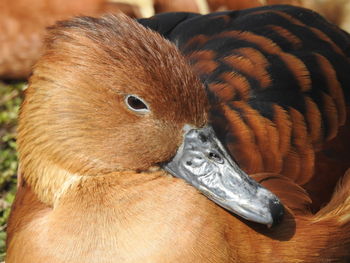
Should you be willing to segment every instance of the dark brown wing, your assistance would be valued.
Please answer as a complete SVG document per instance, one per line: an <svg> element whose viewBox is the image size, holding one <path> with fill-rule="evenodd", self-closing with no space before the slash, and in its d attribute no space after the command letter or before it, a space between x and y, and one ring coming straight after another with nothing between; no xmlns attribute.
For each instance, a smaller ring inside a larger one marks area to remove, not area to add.
<svg viewBox="0 0 350 263"><path fill-rule="evenodd" d="M349 99L350 73L350 36L331 24L315 13L309 10L288 6L269 6L240 11L214 13L203 16L188 14L188 18L178 19L175 23L171 23L173 14L164 14L149 20L154 24L166 26L166 30L155 29L175 43L188 59L206 87L213 106L211 113L214 128L241 167L249 173L266 172L280 173L287 176L300 185L309 181L314 172L315 150L320 149L324 142L329 141L337 135L338 128L346 122L346 110L345 101ZM140 22L152 28L147 19ZM177 13L177 17L186 15Z"/></svg>

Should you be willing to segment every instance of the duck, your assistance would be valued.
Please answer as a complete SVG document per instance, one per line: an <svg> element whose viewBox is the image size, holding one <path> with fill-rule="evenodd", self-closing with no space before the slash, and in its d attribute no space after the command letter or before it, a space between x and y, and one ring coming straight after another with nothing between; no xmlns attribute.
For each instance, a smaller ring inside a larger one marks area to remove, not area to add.
<svg viewBox="0 0 350 263"><path fill-rule="evenodd" d="M0 26L0 30L2 33L0 40L1 49L0 50L0 79L8 80L15 79L26 80L30 75L32 71L32 67L39 58L42 50L45 28L53 24L57 21L79 15L101 16L103 14L110 12L114 13L124 11L131 15L137 14L128 6L110 2L106 0L85 0L65 1L49 0L45 1L35 0L30 1L26 0L11 1L9 0L2 0L0 4L0 13L1 17Z"/></svg>
<svg viewBox="0 0 350 263"><path fill-rule="evenodd" d="M80 17L58 23L49 29L43 55L34 68L20 113L18 131L18 148L20 164L19 186L8 223L6 263L121 262L315 262L322 260L333 262L346 262L349 258L350 234L350 171L345 171L328 204L314 214L308 209L312 200L300 183L299 175L293 178L283 169L249 170L244 162L246 155L239 157L222 135L224 131L233 132L224 124L220 132L218 118L226 124L229 110L223 100L210 95L212 82L203 79L200 64L190 60L179 39L174 42L160 30L156 32L149 24L158 25L158 18L151 18L148 26L145 20L135 21L121 14L98 18ZM309 177L318 177L317 172L304 168ZM236 133L251 134L242 124ZM292 138L304 131L300 122ZM215 14L210 14L208 20L218 25ZM188 14L189 21L196 22L196 15ZM257 130L263 116L255 118ZM226 21L225 14L220 13L218 20ZM157 29L171 29L171 23ZM306 18L309 11L298 9ZM299 118L296 108L291 117ZM233 123L239 125L239 121L232 116ZM333 134L326 130L328 140ZM258 56L254 60L267 62ZM176 13L176 20L183 14ZM341 115L336 109L332 114ZM193 36L187 31L184 36ZM172 33L180 27L174 26ZM343 36L340 30L337 35Z"/></svg>

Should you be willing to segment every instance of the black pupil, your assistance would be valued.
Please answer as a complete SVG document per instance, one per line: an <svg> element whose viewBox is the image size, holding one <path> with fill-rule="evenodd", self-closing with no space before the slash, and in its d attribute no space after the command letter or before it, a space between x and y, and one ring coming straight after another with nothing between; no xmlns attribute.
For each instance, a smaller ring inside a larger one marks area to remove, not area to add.
<svg viewBox="0 0 350 263"><path fill-rule="evenodd" d="M147 107L141 100L136 97L132 96L129 96L127 99L127 103L128 103L130 107L136 110L148 109L147 108Z"/></svg>

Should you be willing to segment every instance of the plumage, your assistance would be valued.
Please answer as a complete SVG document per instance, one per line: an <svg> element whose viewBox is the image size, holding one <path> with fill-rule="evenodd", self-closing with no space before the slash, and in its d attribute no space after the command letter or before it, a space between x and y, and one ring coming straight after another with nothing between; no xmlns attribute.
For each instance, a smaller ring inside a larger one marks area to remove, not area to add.
<svg viewBox="0 0 350 263"><path fill-rule="evenodd" d="M160 14L150 19L140 19L142 24L158 32L178 46L207 87L209 99L225 105L214 108L211 115L214 123L218 119L217 131L235 159L248 173L265 172L281 173L302 186L310 181L319 162L315 156L324 143L335 138L346 122L346 105L349 101L349 91L346 87L350 84L349 58L350 54L348 34L327 22L315 12L290 6L268 6L238 11L229 11L202 16L188 13ZM333 189L337 181L350 165L350 152L346 152L343 168L336 174L329 175L327 171L325 176L333 177L332 183L323 186ZM329 200L319 196L312 196L316 209ZM307 187L320 187L308 184ZM347 140L343 136L340 141ZM318 169L318 175L323 170Z"/></svg>
<svg viewBox="0 0 350 263"><path fill-rule="evenodd" d="M345 102L349 98L345 88L349 81L349 36L310 11L284 6L276 6L242 11L218 13L205 16L185 13L163 14L140 22L150 30L122 15L105 17L100 19L84 17L61 23L50 29L45 53L36 66L20 114L18 134L21 180L8 224L7 263L120 262L281 262L347 262L350 257L350 174L343 169L350 167L345 145L341 143L346 135L339 127L346 122ZM211 201L181 179L171 177L160 166L175 155L183 139L183 125L201 127L211 123L236 162L250 173L252 177L277 195L286 207L285 217L279 225L270 228L238 218ZM332 183L344 175L330 202L314 215L309 210L318 183L327 194L333 192ZM126 106L129 94L143 98L149 112L135 113ZM333 175L332 162L317 164L333 156L336 164L338 149L342 150L342 167ZM151 30L155 30L175 44L173 44ZM308 182L306 189L300 185ZM310 198L307 189L312 189Z"/></svg>

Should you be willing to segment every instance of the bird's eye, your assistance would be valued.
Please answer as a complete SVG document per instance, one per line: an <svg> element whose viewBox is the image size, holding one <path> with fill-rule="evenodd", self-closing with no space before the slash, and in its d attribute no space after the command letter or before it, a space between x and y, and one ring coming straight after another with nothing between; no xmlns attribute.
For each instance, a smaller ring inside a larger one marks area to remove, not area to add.
<svg viewBox="0 0 350 263"><path fill-rule="evenodd" d="M130 110L140 113L145 113L149 112L149 108L145 102L140 98L134 95L127 95L125 101L126 104Z"/></svg>

